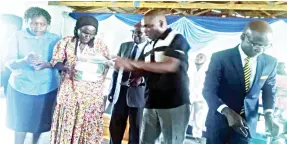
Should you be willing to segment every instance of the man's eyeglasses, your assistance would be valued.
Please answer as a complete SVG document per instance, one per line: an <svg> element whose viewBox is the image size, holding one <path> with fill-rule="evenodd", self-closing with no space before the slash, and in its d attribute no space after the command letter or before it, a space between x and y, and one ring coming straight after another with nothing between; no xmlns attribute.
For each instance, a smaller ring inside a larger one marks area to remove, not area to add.
<svg viewBox="0 0 287 144"><path fill-rule="evenodd" d="M259 47L264 49L268 49L268 48L272 47L272 44L263 45L258 43L256 43L250 40L249 35L248 37L245 33L246 40L247 38L248 44L249 42L251 46L254 47Z"/></svg>
<svg viewBox="0 0 287 144"><path fill-rule="evenodd" d="M144 33L141 31L131 30L131 32L135 35L142 35Z"/></svg>

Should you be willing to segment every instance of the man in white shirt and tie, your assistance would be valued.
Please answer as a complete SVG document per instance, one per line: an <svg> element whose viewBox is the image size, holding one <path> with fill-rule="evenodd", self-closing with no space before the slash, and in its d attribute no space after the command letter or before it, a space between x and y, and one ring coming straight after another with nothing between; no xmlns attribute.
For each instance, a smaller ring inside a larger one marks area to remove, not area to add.
<svg viewBox="0 0 287 144"><path fill-rule="evenodd" d="M218 52L213 54L206 75L204 86L203 95L209 107L209 110L206 121L207 133L207 144L249 144L251 139L256 135L256 130L258 118L259 96L260 92L262 91L263 106L265 114L265 120L267 129L274 137L278 132L277 127L273 120L273 112L275 101L275 83L277 60L263 52L272 46L272 30L269 24L264 21L251 21L245 28L241 36L241 43L234 48Z"/></svg>
<svg viewBox="0 0 287 144"><path fill-rule="evenodd" d="M129 123L130 127L129 132L129 144L138 144L139 142L140 126L142 118L143 110L146 101L144 96L145 86L144 78L136 76L136 74L132 72L124 72L122 70L114 71L113 75L112 86L109 96L108 100L114 104L109 128L111 137L110 144L120 144L123 138L127 123L127 119L129 118ZM124 58L128 58L134 60L143 60L144 58L143 53L144 49L150 45L143 31L140 22L134 26L132 32L133 42L128 42L122 43L119 51L117 56Z"/></svg>

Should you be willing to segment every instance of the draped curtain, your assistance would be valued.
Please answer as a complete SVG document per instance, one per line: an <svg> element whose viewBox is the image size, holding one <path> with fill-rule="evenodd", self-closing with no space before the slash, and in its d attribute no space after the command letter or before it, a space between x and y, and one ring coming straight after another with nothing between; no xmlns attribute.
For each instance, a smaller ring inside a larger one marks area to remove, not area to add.
<svg viewBox="0 0 287 144"><path fill-rule="evenodd" d="M201 52L206 53L208 56L217 51L222 50L236 46L240 41L240 36L241 32L244 28L247 23L254 20L258 20L254 18L232 18L210 17L204 17L188 16L184 17L180 16L167 16L167 21L170 27L174 30L182 34L188 41L191 47L191 55L195 55L196 53ZM135 14L124 14L116 13L118 14L108 13L79 13L76 12L68 14L73 18L76 19L81 16L86 15L90 15L95 17L100 21L99 32L99 36L101 36L108 45L110 50L112 54L116 54L118 50L120 44L123 42L132 40L130 31L134 25L140 21L143 17L143 15ZM264 20L271 24L274 32L274 37L273 48L266 52L276 57L280 61L287 61L284 54L285 53L285 35L287 31L287 19L270 19L266 18L260 20Z"/></svg>

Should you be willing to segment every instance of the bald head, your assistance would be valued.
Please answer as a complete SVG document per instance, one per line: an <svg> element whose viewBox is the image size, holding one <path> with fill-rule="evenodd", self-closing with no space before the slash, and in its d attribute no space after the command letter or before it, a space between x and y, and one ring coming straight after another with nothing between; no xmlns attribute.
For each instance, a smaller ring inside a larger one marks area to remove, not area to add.
<svg viewBox="0 0 287 144"><path fill-rule="evenodd" d="M200 53L196 56L195 63L197 65L201 65L205 62L206 58L206 55L202 53Z"/></svg>
<svg viewBox="0 0 287 144"><path fill-rule="evenodd" d="M151 39L155 39L157 38L166 31L167 27L168 29L166 18L164 12L159 10L150 10L152 11L148 11L144 16L143 23L144 28L145 26L145 32L147 36Z"/></svg>
<svg viewBox="0 0 287 144"><path fill-rule="evenodd" d="M134 27L136 29L138 29L142 27L141 22L139 22L135 24Z"/></svg>
<svg viewBox="0 0 287 144"><path fill-rule="evenodd" d="M250 57L254 57L259 55L263 53L267 49L271 47L272 45L272 40L273 34L272 36L272 31L271 27L267 22L259 20L258 20L248 23L243 32L241 38L242 41L241 44L242 49L246 55Z"/></svg>
<svg viewBox="0 0 287 144"><path fill-rule="evenodd" d="M272 30L270 24L265 21L259 20L255 20L257 21L253 21L249 23L248 23L244 30L244 32L246 32L250 30L251 31L257 32L260 33L272 33Z"/></svg>
<svg viewBox="0 0 287 144"><path fill-rule="evenodd" d="M166 22L166 19L164 11L158 10L151 10L144 14L144 17L149 17L155 19L161 20Z"/></svg>

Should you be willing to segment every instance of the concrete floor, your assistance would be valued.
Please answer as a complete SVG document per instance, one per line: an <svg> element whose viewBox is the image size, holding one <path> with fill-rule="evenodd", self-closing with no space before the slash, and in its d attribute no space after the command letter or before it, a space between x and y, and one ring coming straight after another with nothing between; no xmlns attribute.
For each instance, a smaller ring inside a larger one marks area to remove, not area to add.
<svg viewBox="0 0 287 144"><path fill-rule="evenodd" d="M3 141L3 144L13 144L14 137L13 136L13 132L11 131L10 130L8 135L6 130L5 137L1 137L1 144L2 144ZM43 133L40 138L39 144L49 144L50 134L48 131L47 133ZM25 139L25 144L32 144L32 135L30 134L28 134L26 140ZM186 139L184 144L200 144L192 140L190 140ZM106 144L110 144L107 142L103 143ZM206 143L201 143L204 144Z"/></svg>
<svg viewBox="0 0 287 144"><path fill-rule="evenodd" d="M3 142L3 144L13 144L13 140L14 140L12 131L10 131L8 135L6 132L5 137L2 137L1 139L1 143L2 144L2 141ZM40 138L39 144L49 144L50 134L48 131L47 133L43 133ZM30 134L28 134L26 140L25 139L25 144L32 144L32 135ZM200 144L192 140L190 140L186 139L184 144ZM107 142L103 143L106 144L110 144ZM206 143L201 143L204 144ZM2 140L3 140L5 141L3 141Z"/></svg>

